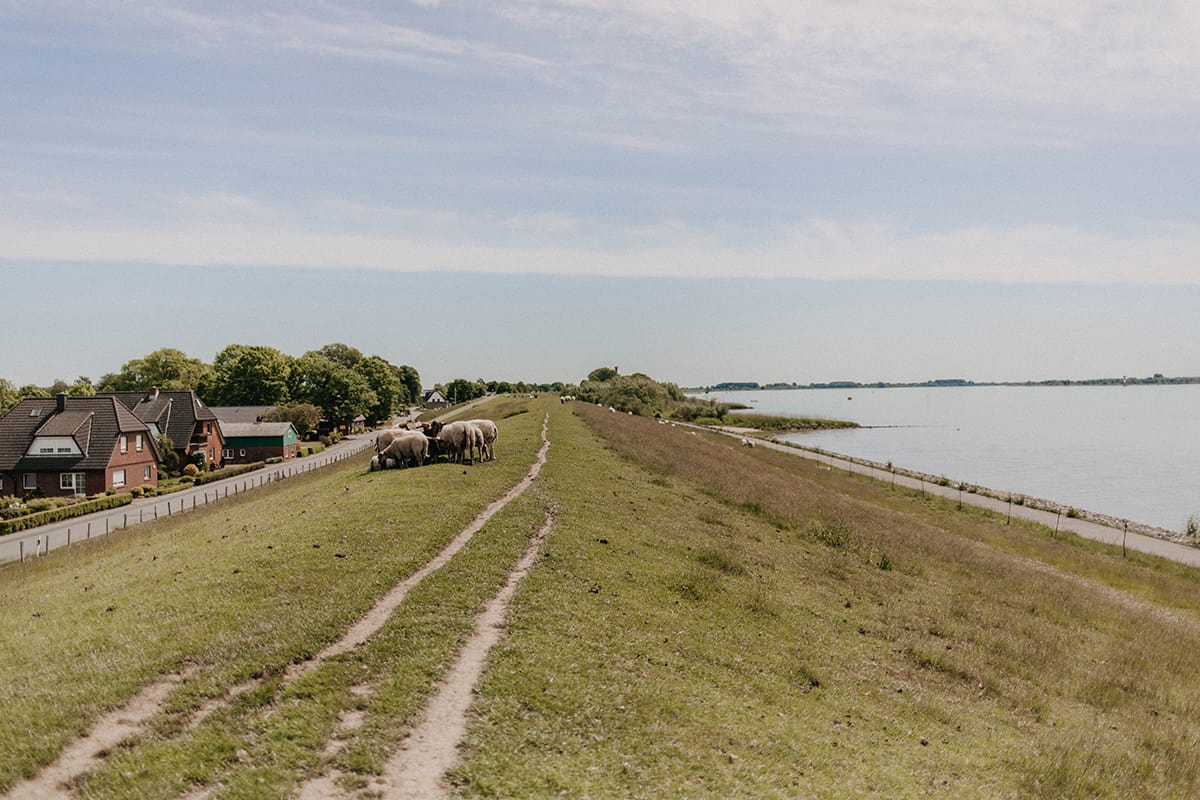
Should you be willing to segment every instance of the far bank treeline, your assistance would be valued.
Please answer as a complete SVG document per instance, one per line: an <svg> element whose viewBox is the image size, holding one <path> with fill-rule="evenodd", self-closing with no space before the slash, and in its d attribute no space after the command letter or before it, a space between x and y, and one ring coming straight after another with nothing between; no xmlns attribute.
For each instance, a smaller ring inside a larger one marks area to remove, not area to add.
<svg viewBox="0 0 1200 800"><path fill-rule="evenodd" d="M577 386L564 387L563 392L583 401L642 416L663 418L702 424L752 428L764 431L809 430L828 428L857 427L856 423L831 419L782 417L758 414L738 415L736 411L751 408L742 404L690 397L675 383L657 381L642 373L623 376L614 368L603 367L592 371L584 381Z"/></svg>
<svg viewBox="0 0 1200 800"><path fill-rule="evenodd" d="M72 382L58 380L48 386L18 385L0 376L0 415L24 397L52 396L62 391L71 396L89 396L106 391L191 390L211 406L277 406L276 418L295 422L301 432L311 429L321 417L341 426L361 415L371 422L383 422L395 412L421 402L422 384L418 371L410 365L396 365L377 355L364 355L359 349L337 342L294 357L269 346L232 344L218 352L210 364L174 348L163 348L125 363L119 372L105 374L96 382L83 375ZM541 391L562 388L509 382L458 379L438 388L447 396L467 401L488 392Z"/></svg>

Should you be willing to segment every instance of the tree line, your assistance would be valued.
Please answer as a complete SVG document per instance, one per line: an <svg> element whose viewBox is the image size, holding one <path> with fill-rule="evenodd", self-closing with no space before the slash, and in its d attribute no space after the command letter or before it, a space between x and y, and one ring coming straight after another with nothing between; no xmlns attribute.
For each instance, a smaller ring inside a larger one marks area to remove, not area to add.
<svg viewBox="0 0 1200 800"><path fill-rule="evenodd" d="M276 406L303 413L296 419L285 413L283 418L303 423L314 411L336 425L347 424L360 415L373 422L386 420L396 411L421 400L421 383L418 371L409 365L394 365L378 355L365 356L359 349L336 342L293 358L273 347L232 344L217 353L211 364L189 356L176 348L162 348L125 363L119 372L104 374L97 382L81 375L72 384L60 379L45 388L33 385L18 386L0 377L0 414L6 411L23 397L53 396L62 391L70 396L88 396L107 391L192 390L207 404L215 406ZM301 434L315 424L300 428Z"/></svg>

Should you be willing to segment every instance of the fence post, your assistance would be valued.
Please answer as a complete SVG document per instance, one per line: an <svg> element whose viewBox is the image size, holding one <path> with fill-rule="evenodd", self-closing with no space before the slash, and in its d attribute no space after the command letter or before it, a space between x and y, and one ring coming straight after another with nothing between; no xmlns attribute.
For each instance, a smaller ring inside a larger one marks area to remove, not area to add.
<svg viewBox="0 0 1200 800"><path fill-rule="evenodd" d="M24 560L24 540L21 540L18 542L19 546L19 559L22 564Z"/></svg>
<svg viewBox="0 0 1200 800"><path fill-rule="evenodd" d="M123 517L123 528L127 528L128 524L128 516L127 512L126 512Z"/></svg>
<svg viewBox="0 0 1200 800"><path fill-rule="evenodd" d="M71 528L68 528L67 533L67 546L69 547L71 544Z"/></svg>
<svg viewBox="0 0 1200 800"><path fill-rule="evenodd" d="M91 523L89 520L87 527L87 539L89 539L90 541L91 531Z"/></svg>

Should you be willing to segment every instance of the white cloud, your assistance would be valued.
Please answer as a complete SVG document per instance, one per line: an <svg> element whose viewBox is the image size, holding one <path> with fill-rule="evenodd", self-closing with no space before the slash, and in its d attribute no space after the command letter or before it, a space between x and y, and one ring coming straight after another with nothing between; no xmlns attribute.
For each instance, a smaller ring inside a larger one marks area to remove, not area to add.
<svg viewBox="0 0 1200 800"><path fill-rule="evenodd" d="M586 248L538 244L542 235L557 239L575 223L553 215L546 219L520 216L510 221L518 235L510 245L451 238L321 232L297 226L199 223L177 227L0 225L0 260L215 265L284 266L307 268L361 268L403 272L446 271L523 274L704 278L733 277L779 277L835 279L972 280L1007 283L1176 284L1200 285L1200 226L1168 226L1139 239L1116 239L1076 230L1034 226L1011 229L974 228L919 236L903 236L887 226L870 223L851 225L815 219L795 226L782 236L755 246L731 247L723 235L678 224L646 229L630 246L619 248Z"/></svg>

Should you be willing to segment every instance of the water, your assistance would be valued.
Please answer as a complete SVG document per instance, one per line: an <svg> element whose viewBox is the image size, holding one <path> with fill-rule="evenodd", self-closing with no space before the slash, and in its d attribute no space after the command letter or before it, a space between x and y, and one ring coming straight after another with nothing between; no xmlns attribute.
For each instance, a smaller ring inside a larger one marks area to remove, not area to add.
<svg viewBox="0 0 1200 800"><path fill-rule="evenodd" d="M1200 514L1200 385L1138 386L892 388L715 392L703 397L747 404L760 413L854 420L864 426L889 426L787 435L782 438L833 452L895 465L1015 494L1025 494L1180 532L1192 514Z"/></svg>

